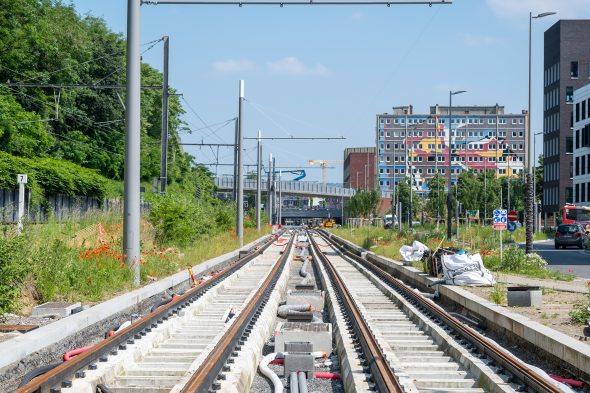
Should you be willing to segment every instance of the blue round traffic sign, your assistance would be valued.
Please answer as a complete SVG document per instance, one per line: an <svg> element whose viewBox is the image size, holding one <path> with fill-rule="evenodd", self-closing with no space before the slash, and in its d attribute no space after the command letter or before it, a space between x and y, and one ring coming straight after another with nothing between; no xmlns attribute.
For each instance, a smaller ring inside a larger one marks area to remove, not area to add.
<svg viewBox="0 0 590 393"><path fill-rule="evenodd" d="M511 232L515 231L517 227L516 222L509 221L508 223L507 221L507 229L510 233Z"/></svg>

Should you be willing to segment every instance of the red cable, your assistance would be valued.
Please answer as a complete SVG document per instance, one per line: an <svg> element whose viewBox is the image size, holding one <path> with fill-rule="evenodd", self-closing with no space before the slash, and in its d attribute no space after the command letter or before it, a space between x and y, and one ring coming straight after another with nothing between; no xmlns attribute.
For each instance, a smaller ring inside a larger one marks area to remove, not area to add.
<svg viewBox="0 0 590 393"><path fill-rule="evenodd" d="M340 380L341 378L341 374L336 372L315 372L314 375L315 378L331 379L335 379Z"/></svg>
<svg viewBox="0 0 590 393"><path fill-rule="evenodd" d="M84 346L86 347L82 347L66 352L63 357L64 361L68 361L69 360L73 357L82 353L88 350L94 346Z"/></svg>

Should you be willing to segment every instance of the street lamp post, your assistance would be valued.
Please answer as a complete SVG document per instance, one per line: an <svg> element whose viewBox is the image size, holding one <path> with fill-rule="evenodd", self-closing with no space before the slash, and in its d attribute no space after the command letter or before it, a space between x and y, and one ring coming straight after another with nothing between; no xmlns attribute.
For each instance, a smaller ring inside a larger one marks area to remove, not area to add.
<svg viewBox="0 0 590 393"><path fill-rule="evenodd" d="M532 20L556 14L553 12L549 12L541 13L535 16L530 11L529 16L529 49L528 56L529 60L528 73L528 112L527 131L525 134L525 146L526 150L525 158L527 170L527 180L525 204L525 208L526 212L525 217L526 239L525 246L525 251L527 254L533 252L533 187L532 164L534 158L529 157L532 154L533 138L531 134L531 122L532 118L531 113L531 94L532 62Z"/></svg>
<svg viewBox="0 0 590 393"><path fill-rule="evenodd" d="M452 99L453 95L461 94L467 92L464 90L457 91L449 91L449 97L448 120L449 125L448 162L447 168L448 172L448 181L447 204L447 239L451 240L452 234L452 216L451 185L452 181L451 172L451 161L452 155L451 151L452 133Z"/></svg>

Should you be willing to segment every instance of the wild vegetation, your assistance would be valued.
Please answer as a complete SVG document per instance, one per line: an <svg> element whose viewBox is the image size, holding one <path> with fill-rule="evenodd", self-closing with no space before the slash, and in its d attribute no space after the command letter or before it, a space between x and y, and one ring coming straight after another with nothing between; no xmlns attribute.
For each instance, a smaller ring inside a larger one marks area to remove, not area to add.
<svg viewBox="0 0 590 393"><path fill-rule="evenodd" d="M53 0L26 0L16 1L2 0L0 4L0 80L22 85L3 85L0 89L0 150L12 155L30 158L37 157L49 157L74 163L84 167L94 169L107 178L118 180L123 179L124 141L124 89L102 89L97 87L125 85L125 41L123 37L110 31L103 20L91 16L79 17L72 6ZM143 89L141 95L141 140L141 177L148 181L159 173L159 147L161 116L161 90ZM179 181L190 172L191 157L184 153L178 144L178 135L183 124L179 116L184 112L176 95L170 96L170 118L169 175L171 182ZM142 64L142 85L158 86L163 82L161 73L147 64ZM144 51L154 47L155 42L143 47ZM62 85L79 85L79 87L58 87ZM39 87L50 83L53 87ZM31 83L38 86L23 86Z"/></svg>
<svg viewBox="0 0 590 393"><path fill-rule="evenodd" d="M572 280L573 276L564 274L548 269L545 261L536 254L527 255L516 243L524 241L524 229L516 230L511 240L504 230L504 251L502 260L500 260L499 243L499 233L490 227L483 227L479 225L461 225L459 239L445 240L445 228L441 227L438 233L434 225L425 225L412 228L404 227L402 231L372 227L348 228L344 227L332 229L334 233L376 253L397 260L402 260L399 250L402 245L411 245L414 240L418 240L433 250L439 247L457 247L473 253L480 253L486 267L493 271L523 275L532 277L565 280ZM537 233L534 238L539 240L546 238L546 233ZM415 264L416 267L421 268L421 264Z"/></svg>

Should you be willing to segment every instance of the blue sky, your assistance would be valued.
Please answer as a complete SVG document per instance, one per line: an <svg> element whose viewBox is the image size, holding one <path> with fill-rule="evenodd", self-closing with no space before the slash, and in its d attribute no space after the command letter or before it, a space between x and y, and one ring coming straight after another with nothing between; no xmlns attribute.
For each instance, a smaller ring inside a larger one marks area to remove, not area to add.
<svg viewBox="0 0 590 393"><path fill-rule="evenodd" d="M527 107L528 49L528 12L557 11L558 15L536 20L533 25L533 127L535 132L542 130L542 84L543 32L559 19L590 19L587 0L455 0L451 6L346 6L342 7L304 6L289 7L257 6L143 5L142 10L141 42L145 43L166 35L170 36L170 82L184 97L199 117L188 107L185 120L196 132L182 137L185 142L233 142L233 125L205 127L199 118L210 125L221 123L236 116L238 107L238 80L245 79L244 127L246 136L255 136L259 128L265 136L345 136L344 141L265 141L263 155L267 161L269 151L277 157L277 165L306 165L309 159L342 160L345 147L373 146L375 138L375 114L390 111L392 106L413 104L417 113L427 112L430 105L448 103L448 90L465 90L469 92L455 97L453 103L459 105L505 105L507 111L519 113ZM78 12L104 18L111 29L124 34L126 30L126 0L72 0ZM162 48L160 43L144 55L144 61L161 70ZM186 148L200 162L215 162L214 154L208 149ZM329 181L342 182L341 164L328 171ZM253 163L256 157L254 141L248 141L246 163ZM219 150L219 162L231 163L231 151ZM310 169L306 180L321 180L321 170ZM220 167L219 174L232 172L230 167ZM542 150L539 137L537 151Z"/></svg>

